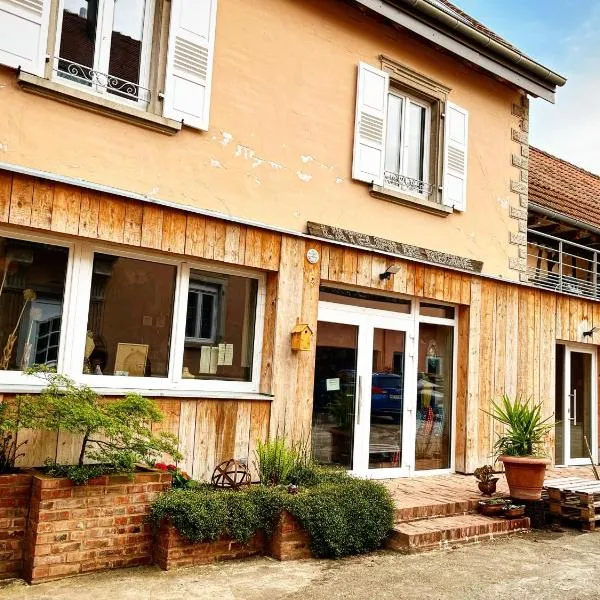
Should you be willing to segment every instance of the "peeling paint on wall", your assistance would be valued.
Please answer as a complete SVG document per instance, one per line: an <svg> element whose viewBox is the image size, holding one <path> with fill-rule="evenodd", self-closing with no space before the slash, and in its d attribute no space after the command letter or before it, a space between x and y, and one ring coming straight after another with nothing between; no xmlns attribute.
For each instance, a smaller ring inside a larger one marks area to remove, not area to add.
<svg viewBox="0 0 600 600"><path fill-rule="evenodd" d="M312 175L305 173L301 171L297 171L296 174L297 176L301 181L308 182L312 179Z"/></svg>
<svg viewBox="0 0 600 600"><path fill-rule="evenodd" d="M301 161L304 163L306 163L314 161L314 159L312 156L308 155L301 155Z"/></svg>
<svg viewBox="0 0 600 600"><path fill-rule="evenodd" d="M336 177L335 182L336 184L340 184L343 183L344 180L342 178L338 177Z"/></svg>
<svg viewBox="0 0 600 600"><path fill-rule="evenodd" d="M211 167L218 168L223 168L222 164L219 160L213 159L211 159L210 162Z"/></svg>

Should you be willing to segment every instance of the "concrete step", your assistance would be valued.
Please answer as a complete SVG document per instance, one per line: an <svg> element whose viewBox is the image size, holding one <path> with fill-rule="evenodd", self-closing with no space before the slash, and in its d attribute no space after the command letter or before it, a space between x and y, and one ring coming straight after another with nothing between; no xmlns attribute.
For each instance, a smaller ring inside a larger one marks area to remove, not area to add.
<svg viewBox="0 0 600 600"><path fill-rule="evenodd" d="M530 530L530 518L507 520L509 519L487 517L477 514L466 514L399 523L394 528L386 545L390 549L402 552L411 553L435 549L451 548L455 545L478 542Z"/></svg>
<svg viewBox="0 0 600 600"><path fill-rule="evenodd" d="M478 498L470 499L463 499L455 501L433 501L427 498L420 502L412 498L404 502L400 500L395 502L395 522L399 523L424 519L429 519L439 517L445 517L469 514L477 511Z"/></svg>

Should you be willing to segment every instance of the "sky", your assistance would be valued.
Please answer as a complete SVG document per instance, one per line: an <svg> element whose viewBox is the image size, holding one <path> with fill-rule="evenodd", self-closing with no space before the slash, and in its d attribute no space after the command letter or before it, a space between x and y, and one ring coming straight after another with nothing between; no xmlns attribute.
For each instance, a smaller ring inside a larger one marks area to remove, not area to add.
<svg viewBox="0 0 600 600"><path fill-rule="evenodd" d="M556 104L551 104L541 99L530 99L530 143L538 147L595 173L600 174L600 63L600 0L453 0L456 5L510 42L536 61L567 78L567 83L557 91Z"/></svg>

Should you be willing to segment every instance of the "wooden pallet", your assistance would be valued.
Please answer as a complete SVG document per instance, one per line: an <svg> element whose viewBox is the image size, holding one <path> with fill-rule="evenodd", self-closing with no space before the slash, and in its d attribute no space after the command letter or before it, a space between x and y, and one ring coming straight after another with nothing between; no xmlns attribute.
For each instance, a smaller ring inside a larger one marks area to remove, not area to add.
<svg viewBox="0 0 600 600"><path fill-rule="evenodd" d="M549 496L547 500L549 511L553 516L572 521L577 521L582 529L590 531L596 529L596 524L600 519L600 481L571 477L568 478L554 479L544 481L544 488Z"/></svg>

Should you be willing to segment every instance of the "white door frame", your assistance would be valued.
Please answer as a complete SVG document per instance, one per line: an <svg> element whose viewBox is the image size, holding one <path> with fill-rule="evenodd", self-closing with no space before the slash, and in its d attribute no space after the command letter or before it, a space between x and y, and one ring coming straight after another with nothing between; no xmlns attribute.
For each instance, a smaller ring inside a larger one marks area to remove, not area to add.
<svg viewBox="0 0 600 600"><path fill-rule="evenodd" d="M320 301L318 309L318 321L354 325L358 327L356 376L356 403L353 454L351 473L362 477L375 478L389 478L407 476L413 472L415 447L415 425L417 368L415 340L416 336L416 321L413 313L406 314L357 306ZM373 338L374 330L378 328L405 332L404 365L405 371L404 375L401 466L397 468L369 469L369 449L372 373Z"/></svg>
<svg viewBox="0 0 600 600"><path fill-rule="evenodd" d="M571 412L572 401L571 386L571 353L589 354L591 358L591 439L588 440L590 445L594 462L598 463L598 442L597 421L598 411L597 384L597 360L596 347L586 345L564 344L563 382L562 398L564 421L557 426L562 427L563 437L563 457L556 457L556 463L560 458L562 466L586 465L590 463L587 456L580 458L574 458L570 457L571 449L571 420L577 416Z"/></svg>

